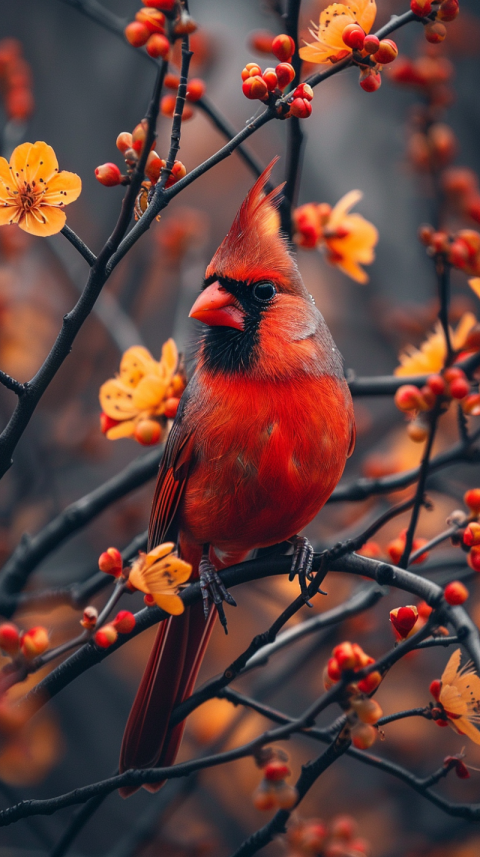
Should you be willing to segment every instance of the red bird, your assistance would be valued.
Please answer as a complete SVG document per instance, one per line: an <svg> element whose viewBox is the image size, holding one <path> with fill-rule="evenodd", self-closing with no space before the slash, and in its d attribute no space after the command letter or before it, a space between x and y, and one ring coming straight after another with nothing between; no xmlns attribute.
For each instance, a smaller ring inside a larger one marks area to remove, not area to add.
<svg viewBox="0 0 480 857"><path fill-rule="evenodd" d="M296 264L279 229L278 209L281 187L264 194L274 161L261 175L242 204L230 230L207 269L203 289L189 315L207 325L198 347L195 370L182 398L161 464L152 509L149 533L150 549L164 541L177 541L180 555L199 572L207 619L200 603L186 608L183 614L162 622L127 723L121 751L120 769L168 766L174 762L186 723L168 727L171 711L192 692L217 612L209 607L210 596L226 626L222 600L235 604L216 573L220 569L244 560L252 550L290 540L294 546L292 573L301 572L305 592L305 577L311 570L312 549L306 540L296 536L319 512L339 481L354 444L355 432L352 401L343 373L342 360L324 320L304 286Z"/></svg>

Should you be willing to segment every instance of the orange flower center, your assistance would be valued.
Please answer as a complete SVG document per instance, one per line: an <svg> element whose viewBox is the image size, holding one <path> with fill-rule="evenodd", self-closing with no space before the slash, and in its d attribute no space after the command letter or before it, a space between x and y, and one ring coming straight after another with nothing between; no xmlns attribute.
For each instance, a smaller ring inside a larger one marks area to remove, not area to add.
<svg viewBox="0 0 480 857"><path fill-rule="evenodd" d="M38 205L43 192L36 190L33 186L26 182L24 182L23 190L19 190L19 202L25 211L29 211Z"/></svg>

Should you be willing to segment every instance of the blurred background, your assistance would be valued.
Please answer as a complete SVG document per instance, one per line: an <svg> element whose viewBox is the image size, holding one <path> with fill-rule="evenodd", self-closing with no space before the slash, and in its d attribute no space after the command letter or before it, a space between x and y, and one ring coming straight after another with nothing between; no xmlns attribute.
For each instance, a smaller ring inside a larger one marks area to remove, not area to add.
<svg viewBox="0 0 480 857"><path fill-rule="evenodd" d="M99 430L98 387L117 372L123 350L143 343L158 360L163 342L172 334L181 350L191 349L194 331L187 317L205 269L254 178L236 153L181 193L119 265L20 442L14 464L0 485L0 558L3 563L25 532L35 533L64 508L112 476L144 451L132 440L108 441ZM360 286L329 265L318 251L298 251L298 262L306 284L327 321L348 367L360 375L391 375L404 344L418 345L435 322L437 308L434 269L417 239L418 225L433 218L436 204L429 182L407 155L407 145L422 94L390 82L386 73L377 94L362 92L354 69L330 79L315 90L313 115L303 126L307 140L298 202L335 202L354 187L364 192L357 209L379 228L380 238L368 285ZM61 168L81 175L83 194L68 210L68 223L97 253L114 226L124 190L99 185L94 168L108 160L123 165L114 141L121 131L130 131L145 116L156 69L147 57L61 0L0 0L1 38L18 38L31 71L34 109L24 122L2 114L4 156L22 140L44 140L54 147ZM67 687L18 735L6 739L0 754L0 802L7 807L15 798L52 796L108 776L115 770L124 724L155 633L152 628ZM252 793L262 776L249 759L182 781L172 781L155 797L142 791L126 801L111 794L71 848L77 855L226 855L269 817L253 808ZM300 807L299 816L329 819L340 812L354 815L373 857L476 857L480 848L480 834L466 822L445 815L398 781L345 757L320 778ZM87 265L60 234L45 241L11 228L0 230L0 368L23 381L32 376L48 352L65 313L75 301L87 275ZM274 2L192 0L191 11L199 25L191 73L206 80L208 96L239 131L257 108L241 94L240 71L247 61L266 61L248 45L251 32L260 29L283 32ZM237 687L295 716L322 689L322 671L335 643L353 638L375 657L394 642L387 611L409 601L395 592L369 612L276 655L267 671L255 670ZM51 555L31 578L31 589L83 580L95 571L99 553L112 544L121 549L147 526L153 483L117 503ZM461 0L461 12L438 51L454 63L453 98L443 114L458 140L454 163L480 171L480 105L478 100L480 17L476 0ZM344 479L397 472L417 465L422 449L406 435L404 420L389 397L356 399L358 442ZM270 578L235 591L239 607L229 619L230 636L217 627L201 672L200 682L220 671L297 595L296 583ZM417 717L390 725L374 751L425 776L441 765L445 756L462 751L462 738ZM226 702L214 701L200 708L189 720L180 760L205 752L212 741L226 748L244 742L268 726L261 716L239 711ZM447 651L428 650L409 656L391 672L377 696L385 713L428 703L430 681L442 674ZM335 543L406 492L389 498L329 505L309 529L316 546ZM431 490L435 510L421 513L419 536L432 538L480 475L478 466L466 465L442 473ZM1 830L0 855L34 854L57 841L75 811L69 810ZM189 172L224 143L200 109L183 127L180 158ZM261 129L247 144L263 164L280 154L274 177L283 180L286 123L275 122ZM44 623L57 643L77 633L79 616L66 606L46 614L23 614L17 620L26 627ZM314 610L327 610L349 597L360 583L333 573L326 580L327 597L316 596ZM451 322L480 309L464 276L454 275ZM437 788L454 801L478 801L480 774L462 782L453 775ZM402 54L414 57L426 51L421 29L415 24L394 35ZM298 737L287 746L294 775L319 749ZM128 23L140 6L131 0L105 0L103 6ZM378 0L378 25L409 8L399 0ZM457 440L455 418L445 416L436 449L444 449ZM302 3L302 34L326 4L319 1ZM157 152L167 157L170 119L159 118ZM0 418L3 426L12 412L16 397L1 387ZM403 516L385 527L379 540L383 548L407 523ZM480 767L480 748L468 744L468 763ZM480 597L471 581L473 616L480 618ZM458 564L458 555L447 547L434 556ZM139 609L143 602L137 594L120 606ZM264 853L285 854L285 846L276 841ZM16 690L19 694L39 678L38 674ZM430 559L434 580L440 572Z"/></svg>

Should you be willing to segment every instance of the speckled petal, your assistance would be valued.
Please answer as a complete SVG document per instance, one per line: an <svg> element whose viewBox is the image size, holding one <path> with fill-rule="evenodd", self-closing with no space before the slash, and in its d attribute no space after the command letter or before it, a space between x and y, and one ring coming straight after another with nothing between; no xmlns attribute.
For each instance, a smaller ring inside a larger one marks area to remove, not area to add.
<svg viewBox="0 0 480 857"><path fill-rule="evenodd" d="M82 183L80 177L74 173L66 171L61 171L46 182L44 197L45 202L51 205L63 205L68 204L76 200L80 195L82 188Z"/></svg>
<svg viewBox="0 0 480 857"><path fill-rule="evenodd" d="M65 213L60 209L56 207L45 205L40 208L34 209L30 212L26 212L19 222L19 226L25 231L31 234L43 237L59 233L65 224L66 218Z"/></svg>
<svg viewBox="0 0 480 857"><path fill-rule="evenodd" d="M31 148L25 161L25 179L30 183L34 181L38 184L43 184L48 182L58 171L58 160L52 147L42 141L37 141Z"/></svg>

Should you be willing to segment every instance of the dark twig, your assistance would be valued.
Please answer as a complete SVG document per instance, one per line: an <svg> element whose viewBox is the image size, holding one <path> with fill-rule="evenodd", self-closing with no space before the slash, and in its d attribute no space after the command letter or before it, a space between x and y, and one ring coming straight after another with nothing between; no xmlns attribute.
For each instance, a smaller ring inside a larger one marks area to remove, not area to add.
<svg viewBox="0 0 480 857"><path fill-rule="evenodd" d="M233 126L229 123L212 102L204 96L196 102L196 106L210 119L213 124L228 141L234 139L237 133ZM264 167L252 153L243 145L239 144L236 150L238 154L257 178L263 171Z"/></svg>
<svg viewBox="0 0 480 857"><path fill-rule="evenodd" d="M96 261L96 256L68 225L65 225L61 231L61 232L67 239L83 257L91 268Z"/></svg>
<svg viewBox="0 0 480 857"><path fill-rule="evenodd" d="M6 373L0 370L0 383L6 388L15 393L19 397L24 394L26 385L16 380Z"/></svg>
<svg viewBox="0 0 480 857"><path fill-rule="evenodd" d="M102 794L91 798L78 810L60 838L50 853L49 857L63 857L67 852L74 841L90 819L103 803L108 795Z"/></svg>
<svg viewBox="0 0 480 857"><path fill-rule="evenodd" d="M287 150L285 180L282 203L280 210L282 231L292 240L292 211L296 202L302 162L304 137L302 122L297 118L292 116L288 121L287 130ZM299 84L302 64L298 51L299 47L298 40L298 28L301 0L288 0L286 13L284 17L285 31L293 40L295 44L295 51L291 61L295 71L295 85Z"/></svg>

